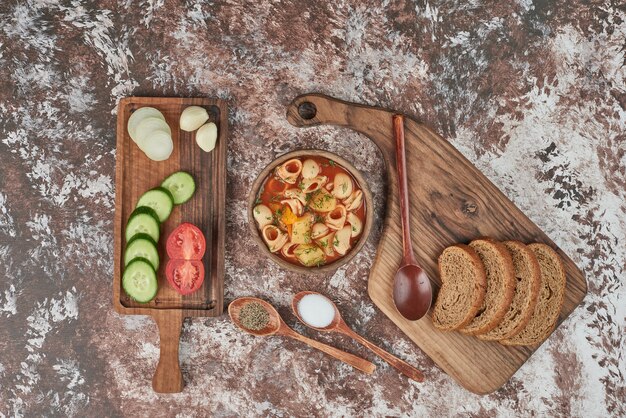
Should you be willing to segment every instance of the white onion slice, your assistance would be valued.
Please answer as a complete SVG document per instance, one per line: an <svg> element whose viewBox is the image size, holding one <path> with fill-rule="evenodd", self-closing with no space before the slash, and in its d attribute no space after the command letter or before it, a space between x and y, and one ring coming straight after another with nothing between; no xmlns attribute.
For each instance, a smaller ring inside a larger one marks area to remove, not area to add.
<svg viewBox="0 0 626 418"><path fill-rule="evenodd" d="M136 129L136 142L139 147L142 151L147 152L143 147L147 139L154 133L161 131L166 133L171 137L171 130L169 126L165 121L158 118L153 117L149 117L142 120L139 124Z"/></svg>
<svg viewBox="0 0 626 418"><path fill-rule="evenodd" d="M128 120L127 128L130 136L133 141L137 143L137 138L136 134L138 126L143 119L152 117L161 119L165 121L163 114L157 109L152 107L141 107L133 112L130 116Z"/></svg>
<svg viewBox="0 0 626 418"><path fill-rule="evenodd" d="M156 161L163 161L169 158L173 151L173 142L170 134L161 130L157 130L145 138L140 147L151 160Z"/></svg>

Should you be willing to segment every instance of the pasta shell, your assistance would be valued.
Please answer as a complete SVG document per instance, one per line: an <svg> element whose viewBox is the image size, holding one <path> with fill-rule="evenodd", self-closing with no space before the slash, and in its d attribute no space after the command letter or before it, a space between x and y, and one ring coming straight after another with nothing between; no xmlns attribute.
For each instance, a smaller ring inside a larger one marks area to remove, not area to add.
<svg viewBox="0 0 626 418"><path fill-rule="evenodd" d="M335 233L335 238L334 236L333 244L334 250L342 256L346 254L350 248L351 228L348 224Z"/></svg>
<svg viewBox="0 0 626 418"><path fill-rule="evenodd" d="M353 213L351 211L349 214L348 212L346 219L347 223L351 226L351 236L353 237L357 237L362 231L362 222L360 218Z"/></svg>
<svg viewBox="0 0 626 418"><path fill-rule="evenodd" d="M276 252L280 250L288 240L287 234L282 231L274 225L266 225L262 231L262 236L268 247L271 252Z"/></svg>
<svg viewBox="0 0 626 418"><path fill-rule="evenodd" d="M352 192L352 193L349 197L342 201L346 208L346 210L350 211L354 211L360 208L361 205L363 201L363 192L360 190L356 190Z"/></svg>
<svg viewBox="0 0 626 418"><path fill-rule="evenodd" d="M334 248L333 244L335 235L335 231L331 232L325 236L316 240L316 242L320 248L321 248L325 255L330 257L334 255Z"/></svg>
<svg viewBox="0 0 626 418"><path fill-rule="evenodd" d="M348 197L352 194L353 188L353 182L351 178L347 174L341 173L337 173L334 179L333 194L339 199L344 199Z"/></svg>
<svg viewBox="0 0 626 418"><path fill-rule="evenodd" d="M298 245L294 243L290 242L286 242L281 249L281 252L284 257L289 258L294 258L296 257L295 252L294 252Z"/></svg>
<svg viewBox="0 0 626 418"><path fill-rule="evenodd" d="M346 220L347 213L345 207L342 205L337 205L335 209L326 214L325 223L330 229L335 230L339 230L343 228L345 224Z"/></svg>
<svg viewBox="0 0 626 418"><path fill-rule="evenodd" d="M306 195L301 189L297 188L293 188L285 190L284 195L287 198L294 198L299 200L302 205L306 205Z"/></svg>
<svg viewBox="0 0 626 418"><path fill-rule="evenodd" d="M328 177L324 176L317 176L310 179L305 179L301 182L300 187L303 192L307 194L314 192L322 188L328 181Z"/></svg>
<svg viewBox="0 0 626 418"><path fill-rule="evenodd" d="M297 159L292 159L287 161L277 168L276 175L285 182L291 184L295 184L302 170L302 162Z"/></svg>
<svg viewBox="0 0 626 418"><path fill-rule="evenodd" d="M316 177L320 173L321 169L318 163L312 159L308 159L304 161L302 171L302 177L305 179L310 179Z"/></svg>
<svg viewBox="0 0 626 418"><path fill-rule="evenodd" d="M295 199L291 199L283 200L279 203L288 205L291 209L292 212L297 216L301 216L303 213L303 205L299 200L294 198Z"/></svg>
<svg viewBox="0 0 626 418"><path fill-rule="evenodd" d="M253 215L256 222L259 228L262 229L267 225L271 224L273 220L273 216L271 210L265 205L261 204L254 207L253 211Z"/></svg>
<svg viewBox="0 0 626 418"><path fill-rule="evenodd" d="M330 230L330 228L326 225L322 223L315 223L312 227L311 234L311 238L314 240L321 238L329 234Z"/></svg>

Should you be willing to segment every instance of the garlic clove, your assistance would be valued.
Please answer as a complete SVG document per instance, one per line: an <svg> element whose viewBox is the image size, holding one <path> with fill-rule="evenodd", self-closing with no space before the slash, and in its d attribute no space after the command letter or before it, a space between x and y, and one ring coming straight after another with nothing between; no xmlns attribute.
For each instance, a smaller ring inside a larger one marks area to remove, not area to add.
<svg viewBox="0 0 626 418"><path fill-rule="evenodd" d="M179 123L181 129L185 131L190 132L194 131L202 126L209 118L208 112L203 107L197 106L190 106L185 108L181 114Z"/></svg>
<svg viewBox="0 0 626 418"><path fill-rule="evenodd" d="M212 151L215 147L217 139L218 133L217 127L215 123L210 122L201 126L196 133L196 142L200 148L207 152Z"/></svg>

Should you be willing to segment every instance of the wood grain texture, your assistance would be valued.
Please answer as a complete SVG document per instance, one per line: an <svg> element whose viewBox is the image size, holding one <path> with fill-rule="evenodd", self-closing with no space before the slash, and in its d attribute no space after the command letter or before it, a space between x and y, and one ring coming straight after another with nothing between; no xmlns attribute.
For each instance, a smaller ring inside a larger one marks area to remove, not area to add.
<svg viewBox="0 0 626 418"><path fill-rule="evenodd" d="M490 181L447 141L423 125L408 117L405 121L406 149L407 153L412 237L416 258L432 280L435 298L440 282L437 266L437 258L446 246L456 243L467 243L477 237L488 236L498 240L519 240L526 243L539 242L549 245L562 257L567 275L567 285L564 304L559 317L560 324L583 299L588 289L584 276L569 257L565 254ZM504 384L538 347L506 347L496 342L487 342L455 332L443 332L435 329L429 315L421 320L413 322L404 319L396 310L391 297L393 278L402 258L402 240L392 124L393 113L384 109L348 103L322 95L310 94L297 97L288 108L287 117L291 124L302 127L326 124L348 127L364 134L373 140L381 150L387 169L388 195L385 228L369 278L368 292L375 304L445 371L470 391L481 394L493 392Z"/></svg>
<svg viewBox="0 0 626 418"><path fill-rule="evenodd" d="M114 238L114 261L113 304L116 311L121 314L152 315L158 325L161 339L161 356L153 382L154 389L159 392L177 392L182 390L183 384L178 363L178 344L183 317L213 317L221 315L223 310L224 252L226 154L228 129L227 108L225 101L206 98L165 98L129 97L121 100L118 106L117 129L115 223ZM161 237L158 244L161 264L157 273L159 288L157 295L151 302L143 304L131 300L121 287L121 276L123 272L123 255L125 248L124 230L126 222L138 199L144 192L159 185L168 175L180 170L188 171L196 181L196 192L188 202L175 207L167 221L161 225ZM169 286L165 275L166 257L165 244L170 232L182 222L191 222L203 230L207 243L207 249L203 258L205 273L203 285L198 291L190 295L182 296ZM168 161L156 162L148 159L132 140L127 131L127 121L133 111L144 106L151 106L161 110L172 131L174 150ZM188 105L197 105L206 108L212 121L218 126L219 135L215 149L208 154L196 146L194 134L180 130L178 124L180 113Z"/></svg>

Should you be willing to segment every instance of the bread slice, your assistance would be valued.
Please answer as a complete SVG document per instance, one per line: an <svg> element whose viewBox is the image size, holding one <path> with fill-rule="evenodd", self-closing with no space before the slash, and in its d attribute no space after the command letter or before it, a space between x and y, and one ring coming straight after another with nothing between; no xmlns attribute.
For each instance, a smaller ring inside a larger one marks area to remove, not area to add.
<svg viewBox="0 0 626 418"><path fill-rule="evenodd" d="M554 328L564 302L564 297L566 281L566 277L564 267L561 259L557 253L547 245L535 243L527 246L535 255L538 261L541 272L541 280L542 284L537 304L534 312L527 325L517 334L507 339L500 341L503 345L536 345L540 343L548 337Z"/></svg>
<svg viewBox="0 0 626 418"><path fill-rule="evenodd" d="M442 283L433 309L432 320L435 327L442 330L453 330L463 326L473 319L481 305L485 296L486 278L483 265L475 251L466 245L458 244L446 248L439 257L438 263L440 276Z"/></svg>
<svg viewBox="0 0 626 418"><path fill-rule="evenodd" d="M522 243L517 241L507 241L502 243L512 256L514 271L516 279L516 286L511 304L502 321L492 330L484 334L476 335L479 339L491 341L505 339L513 336L520 332L528 323L534 312L537 301L540 288L541 278L540 268L534 253Z"/></svg>
<svg viewBox="0 0 626 418"><path fill-rule="evenodd" d="M465 326L459 330L465 334L474 335L487 333L496 327L503 319L511 304L516 284L512 259L510 254L504 245L488 238L473 240L469 245L477 253L484 265L487 279L486 295L482 305L474 319Z"/></svg>

